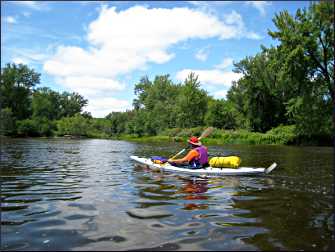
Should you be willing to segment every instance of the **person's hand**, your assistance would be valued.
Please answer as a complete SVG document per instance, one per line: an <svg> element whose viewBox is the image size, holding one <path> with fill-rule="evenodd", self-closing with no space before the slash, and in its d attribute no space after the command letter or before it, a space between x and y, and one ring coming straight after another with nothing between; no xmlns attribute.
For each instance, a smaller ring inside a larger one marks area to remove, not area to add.
<svg viewBox="0 0 335 252"><path fill-rule="evenodd" d="M173 159L169 158L168 161L169 163L173 162Z"/></svg>

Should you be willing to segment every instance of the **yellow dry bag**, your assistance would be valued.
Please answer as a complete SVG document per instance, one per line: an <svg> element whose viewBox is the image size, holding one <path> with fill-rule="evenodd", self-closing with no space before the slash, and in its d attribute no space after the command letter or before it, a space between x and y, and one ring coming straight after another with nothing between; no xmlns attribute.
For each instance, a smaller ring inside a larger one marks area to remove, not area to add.
<svg viewBox="0 0 335 252"><path fill-rule="evenodd" d="M209 164L212 167L219 167L219 168L223 167L234 168L238 168L241 162L241 158L237 156L228 156L226 157L214 157L210 159Z"/></svg>

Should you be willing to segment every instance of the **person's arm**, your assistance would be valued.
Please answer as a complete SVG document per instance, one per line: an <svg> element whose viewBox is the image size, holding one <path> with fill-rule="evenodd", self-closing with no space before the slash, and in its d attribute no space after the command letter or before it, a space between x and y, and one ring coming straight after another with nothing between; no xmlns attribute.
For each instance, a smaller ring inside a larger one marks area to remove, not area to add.
<svg viewBox="0 0 335 252"><path fill-rule="evenodd" d="M180 164L187 163L188 161L186 158L186 156L180 159L169 159L168 161L169 163L173 163Z"/></svg>
<svg viewBox="0 0 335 252"><path fill-rule="evenodd" d="M197 157L198 153L196 150L191 150L186 156L180 159L169 159L168 162L172 162L177 164L181 164L190 162L193 158Z"/></svg>

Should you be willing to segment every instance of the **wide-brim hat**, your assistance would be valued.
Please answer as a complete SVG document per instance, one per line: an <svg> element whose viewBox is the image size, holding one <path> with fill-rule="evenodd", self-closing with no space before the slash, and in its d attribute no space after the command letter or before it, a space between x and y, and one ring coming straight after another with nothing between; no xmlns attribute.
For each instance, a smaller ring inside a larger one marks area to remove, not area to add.
<svg viewBox="0 0 335 252"><path fill-rule="evenodd" d="M193 144L191 145L201 146L202 144L197 137L192 136L188 141L188 143Z"/></svg>

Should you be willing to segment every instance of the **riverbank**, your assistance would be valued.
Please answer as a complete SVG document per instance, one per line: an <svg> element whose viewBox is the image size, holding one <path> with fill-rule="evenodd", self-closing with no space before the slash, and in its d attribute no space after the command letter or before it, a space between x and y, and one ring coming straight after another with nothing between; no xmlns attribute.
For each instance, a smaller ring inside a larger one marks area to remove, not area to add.
<svg viewBox="0 0 335 252"><path fill-rule="evenodd" d="M280 145L295 145L326 146L332 146L332 138L325 136L313 136L309 137L296 135L294 132L294 126L282 126L282 127L271 130L265 133L253 132L245 130L228 130L214 129L213 133L206 138L202 139L202 143L209 145L238 144L250 144L255 145L259 144ZM153 136L148 136L128 135L124 134L116 137L112 137L112 139L140 142L186 142L190 135L200 136L204 128L198 128L184 129L171 129L164 131L161 135Z"/></svg>
<svg viewBox="0 0 335 252"><path fill-rule="evenodd" d="M301 136L296 134L294 124L289 126L280 126L265 133L256 132L252 132L245 130L224 130L215 128L213 132L207 137L201 140L204 144L209 145L238 144L248 144L255 145L259 144L280 145L331 146L332 146L332 139L328 136ZM197 127L193 128L185 128L187 129L177 128L169 129L165 130L158 135L153 136L147 135L125 134L111 135L97 131L90 131L85 135L71 135L69 134L63 135L56 131L54 132L53 137L57 138L74 139L81 139L88 138L121 140L137 142L186 142L189 137L193 135L196 136L200 136L202 132L207 128L205 127Z"/></svg>
<svg viewBox="0 0 335 252"><path fill-rule="evenodd" d="M289 145L285 139L279 138L275 136L262 134L258 133L249 135L247 134L242 134L234 133L232 134L227 134L226 136L219 138L213 138L209 137L202 140L202 143L209 145L237 144L253 144L255 145L260 144L283 145ZM134 135L121 135L117 137L111 137L111 139L120 140L132 141L137 142L186 142L188 138L186 137L173 137L161 135L155 136L141 136L141 137Z"/></svg>

